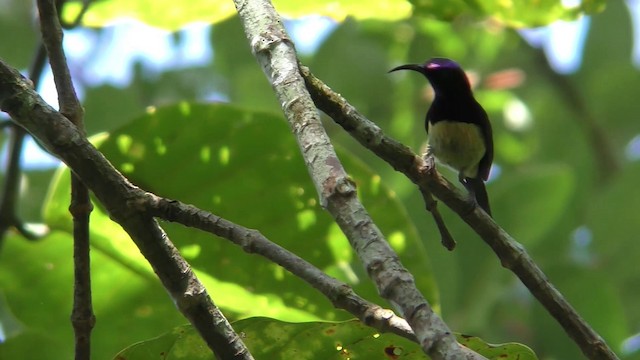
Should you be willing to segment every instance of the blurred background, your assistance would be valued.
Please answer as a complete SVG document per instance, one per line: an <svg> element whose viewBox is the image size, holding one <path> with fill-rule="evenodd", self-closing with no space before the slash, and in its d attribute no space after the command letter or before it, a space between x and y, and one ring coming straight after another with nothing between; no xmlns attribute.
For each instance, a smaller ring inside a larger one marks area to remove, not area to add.
<svg viewBox="0 0 640 360"><path fill-rule="evenodd" d="M433 95L427 81L417 74L386 74L390 68L404 63L420 63L433 56L453 58L468 71L478 100L488 112L494 129L495 161L488 187L495 220L525 247L553 283L623 359L640 359L640 1L543 1L533 7L517 1L367 2L366 1L298 4L295 1L275 1L304 65L378 125L384 132L420 153L426 140L424 117ZM176 10L173 2L100 1L90 7L81 26L65 32L65 48L77 90L85 108L88 135L111 133L101 148L110 160L138 184L167 196L194 203L248 227L256 228L325 270L378 299L335 226L316 202L294 141L287 133L279 105L252 53L231 3L197 1ZM361 197L418 282L453 331L481 337L490 343L519 342L532 348L541 359L579 359L582 355L545 310L466 225L442 205L440 207L459 247L448 253L440 244L436 229L415 186L349 137L341 128L325 118L325 125L348 170L360 185ZM44 239L29 243L16 232L6 232L0 257L0 358L30 358L53 346L69 359L73 349L68 318L71 309L71 249L63 179L53 176L59 162L42 151L33 140L26 141L20 166L22 167L18 215L34 230L46 225ZM113 356L119 349L185 323L119 228L98 212L93 221L104 226L94 234L94 274L99 358ZM333 309L327 302L316 303L312 290L299 290L306 285L282 281L289 278L266 263L257 266L271 269L259 285L252 279L251 264L240 251L226 248L223 260L218 251L229 245L201 245L199 239L167 224L169 233L210 284L238 292L221 306L233 319L259 314L289 320L347 320L351 316ZM7 64L26 72L37 48L38 32L32 2L0 0L0 56ZM207 144L222 165L231 158L234 166L208 174L206 167L178 166L188 153L208 159L208 147L189 148L187 143ZM150 155L146 163L133 161L128 143L154 146L161 156L162 143L183 146L172 161ZM238 130L231 118L273 120L278 131L248 125L252 129ZM55 88L48 69L38 90L56 108ZM7 167L8 127L0 135L3 180ZM73 19L80 4L72 1L65 8L65 19ZM191 120L174 106L193 106L191 116L212 121ZM196 129L177 140L169 136L191 125ZM270 163L276 147L283 163ZM152 116L166 120L163 125L150 125ZM247 310L264 301L264 312ZM457 176L446 169L440 170L453 181ZM300 196L300 202L277 199ZM248 299L244 308L236 299Z"/></svg>

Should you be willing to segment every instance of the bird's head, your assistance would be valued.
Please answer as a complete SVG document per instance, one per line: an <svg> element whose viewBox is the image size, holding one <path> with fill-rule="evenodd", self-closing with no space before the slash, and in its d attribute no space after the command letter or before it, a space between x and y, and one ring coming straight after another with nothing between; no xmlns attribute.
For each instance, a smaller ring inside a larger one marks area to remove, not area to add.
<svg viewBox="0 0 640 360"><path fill-rule="evenodd" d="M447 96L447 94L457 94L461 95L465 93L471 93L471 89L469 81L464 71L455 61L445 58L433 58L422 64L410 64L398 66L388 72L400 70L412 70L423 74L428 79L437 95Z"/></svg>

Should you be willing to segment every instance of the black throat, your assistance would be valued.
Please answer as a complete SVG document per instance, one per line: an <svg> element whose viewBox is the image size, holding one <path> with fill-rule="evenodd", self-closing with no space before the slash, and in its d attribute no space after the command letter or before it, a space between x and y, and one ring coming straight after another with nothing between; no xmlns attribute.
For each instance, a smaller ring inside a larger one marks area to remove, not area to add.
<svg viewBox="0 0 640 360"><path fill-rule="evenodd" d="M451 96L444 96L441 94L436 94L435 98L427 114L426 120L431 123L434 124L441 121L450 121L468 123L479 124L478 117L482 116L482 109L469 91L468 95L464 93Z"/></svg>

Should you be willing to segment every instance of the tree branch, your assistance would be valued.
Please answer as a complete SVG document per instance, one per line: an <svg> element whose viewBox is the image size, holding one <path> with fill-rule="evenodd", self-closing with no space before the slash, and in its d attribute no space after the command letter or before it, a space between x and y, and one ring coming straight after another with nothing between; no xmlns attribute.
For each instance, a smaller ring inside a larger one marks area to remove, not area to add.
<svg viewBox="0 0 640 360"><path fill-rule="evenodd" d="M523 247L474 204L470 203L455 187L435 171L428 172L423 159L414 154L409 148L386 136L380 128L361 114L343 98L311 74L308 68L301 66L300 71L305 78L308 88L317 106L364 146L384 160L396 170L402 173L418 186L421 192L426 191L433 194L459 215L493 250L505 268L511 270L559 323L587 357L595 360L618 358L601 337L588 325L550 282Z"/></svg>
<svg viewBox="0 0 640 360"><path fill-rule="evenodd" d="M95 325L96 320L92 305L90 254L90 230L89 225L90 215L93 209L88 189L75 174L71 172L71 201L69 210L73 218L74 258L74 297L71 321L74 329L75 343L75 360L90 360L91 332ZM84 135L84 126L83 121L84 111L76 94L73 85L62 44L63 33L58 19L58 12L54 0L38 0L39 17L43 43L47 51L58 95L59 106L61 113L75 125L80 132ZM59 1L61 6L65 1Z"/></svg>
<svg viewBox="0 0 640 360"><path fill-rule="evenodd" d="M0 247L8 229L15 227L19 233L29 240L37 240L40 236L26 229L17 214L17 209L18 197L20 193L19 188L19 181L22 171L20 162L24 141L26 134L25 130L8 120L6 123L2 123L2 128L8 127L9 131L8 160L5 174L4 182L0 196ZM28 72L28 76L32 83L34 90L38 88L47 58L44 46L41 42L38 46Z"/></svg>
<svg viewBox="0 0 640 360"><path fill-rule="evenodd" d="M0 59L0 108L11 116L12 120L36 137L47 150L65 162L106 208L112 219L123 227L149 262L179 310L193 325L219 359L253 359L242 341L233 330L227 320L215 305L189 265L179 253L166 234L151 216L140 213L128 205L139 189L126 180L85 137L69 120L42 100L18 71L8 66Z"/></svg>
<svg viewBox="0 0 640 360"><path fill-rule="evenodd" d="M268 239L258 231L246 228L191 205L163 198L150 193L144 193L131 203L136 207L155 217L205 231L228 240L242 248L245 252L262 256L281 266L294 275L300 278L319 291L332 302L335 307L348 311L366 325L374 328L382 332L390 332L415 342L419 342L408 323L402 318L397 316L392 312L366 300L355 293L351 287L329 276L310 263L273 242ZM485 358L470 350L463 347L467 360L479 360Z"/></svg>
<svg viewBox="0 0 640 360"><path fill-rule="evenodd" d="M13 227L17 229L23 228L22 223L17 214L17 208L18 198L20 193L19 189L20 177L22 173L21 169L20 160L26 132L17 126L14 125L9 128L8 159L0 202L0 245L1 245L8 230ZM26 239L34 240L38 238L36 235L29 232L19 231Z"/></svg>
<svg viewBox="0 0 640 360"><path fill-rule="evenodd" d="M258 231L244 227L196 207L173 200L169 200L147 192L132 202L136 207L154 217L177 223L213 234L228 240L242 248L245 252L262 256L281 266L303 280L326 296L336 308L344 309L360 319L364 323L381 331L394 333L416 342L413 332L404 319L398 317L392 312L367 301L356 294L351 287L329 276L310 263L268 239Z"/></svg>
<svg viewBox="0 0 640 360"><path fill-rule="evenodd" d="M416 289L413 277L402 265L367 212L357 198L355 184L347 175L338 158L322 125L318 114L298 70L297 59L294 47L271 3L267 0L234 0L235 4L244 27L251 49L275 91L277 98L297 140L304 159L319 196L320 203L333 216L376 285L381 296L395 303L401 310L414 331L423 350L434 359L463 359L465 355L447 325L435 314L422 294Z"/></svg>
<svg viewBox="0 0 640 360"><path fill-rule="evenodd" d="M0 108L34 133L47 149L72 166L72 170L92 188L99 199L110 198L103 203L111 215L132 237L137 244L142 242L141 251L150 262L158 274L174 299L179 308L192 323L197 319L200 326L193 324L199 330L205 324L213 324L212 317L218 309L207 309L198 298L206 295L182 258L176 260L181 269L173 272L162 264L171 261L165 253L169 252L171 256L180 257L166 236L151 217L157 217L176 222L212 233L232 241L250 253L257 253L270 259L297 275L327 296L337 308L342 308L356 315L366 324L384 332L391 332L416 341L406 321L383 309L361 298L346 285L330 277L300 258L266 239L255 230L247 229L192 206L159 197L135 187L119 174L96 149L92 147L70 122L49 106L31 90L28 81L20 78L20 74L0 61ZM466 359L485 359L465 348ZM211 340L205 337L205 341L211 345Z"/></svg>

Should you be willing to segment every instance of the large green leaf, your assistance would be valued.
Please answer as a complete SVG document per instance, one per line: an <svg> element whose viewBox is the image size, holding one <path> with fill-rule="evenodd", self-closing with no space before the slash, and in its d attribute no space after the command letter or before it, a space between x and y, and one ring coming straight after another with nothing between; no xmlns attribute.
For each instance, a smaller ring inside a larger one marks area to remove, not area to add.
<svg viewBox="0 0 640 360"><path fill-rule="evenodd" d="M184 103L178 106L156 109L110 135L100 147L109 160L137 185L161 195L193 204L248 227L258 229L273 241L296 253L332 275L352 285L362 295L374 301L383 303L368 280L362 266L353 255L346 239L329 216L318 205L316 192L309 179L297 146L284 121L279 116L245 111L223 104L197 105ZM290 320L337 319L350 316L339 312L313 289L278 266L254 255L249 255L227 241L175 224L163 223L171 238L204 280L218 306L239 316L264 315ZM415 273L417 284L434 306L438 307L438 298L428 259L413 226L391 192L380 183L379 179L356 159L342 152L341 157L346 167L359 185L361 198L408 268ZM93 246L138 273L150 275L152 271L124 232L98 207L92 218ZM68 182L65 175L54 187L46 213L49 224L55 228L70 232L70 220L66 209L68 202Z"/></svg>
<svg viewBox="0 0 640 360"><path fill-rule="evenodd" d="M572 19L583 13L592 13L601 11L605 4L604 0L583 0L578 7L566 7L561 0L544 0L533 3L525 0L502 1L498 0L451 0L447 1L401 0L384 0L372 2L365 0L324 0L309 2L302 2L294 0L273 0L274 5L279 13L286 17L301 17L307 15L316 15L327 16L342 22L347 16L359 19L374 18L384 20L395 20L406 18L411 14L413 4L413 13L420 16L428 16L443 20L450 21L461 15L472 14L480 18L490 18L509 27L532 27L544 25L559 19ZM93 3L83 18L83 23L88 26L102 27L119 19L134 18L154 26L175 30L191 22L217 23L233 15L236 11L231 1L193 1L182 3L163 1L142 1L104 0ZM64 19L74 19L81 7L81 1L74 1L65 6Z"/></svg>
<svg viewBox="0 0 640 360"><path fill-rule="evenodd" d="M74 357L73 332L69 318L72 307L73 266L72 259L72 238L67 232L54 231L39 242L29 242L17 236L11 236L6 239L0 261L0 296L7 298L0 304L2 316L0 325L9 338L0 345L0 359L36 359L53 358L70 359ZM171 300L166 296L166 292L152 276L136 273L108 254L95 248L92 252L92 263L93 307L98 321L93 333L92 352L95 358L106 358L133 341L149 338L158 333L158 329L165 329L184 323L184 319L176 310ZM7 316L14 320L7 323Z"/></svg>
<svg viewBox="0 0 640 360"><path fill-rule="evenodd" d="M584 12L591 13L602 11L606 2L602 0L594 0L582 1L578 7L568 7L560 0L543 0L534 2L523 0L513 0L509 1L497 0L460 0L438 1L410 0L414 7L414 14L433 17L444 20L453 20L458 16L470 13L482 18L486 17L504 25L517 28L524 27L535 27L545 25L559 19L567 20L575 18Z"/></svg>
<svg viewBox="0 0 640 360"><path fill-rule="evenodd" d="M172 2L168 1L148 1L104 0L93 3L83 19L83 24L87 26L101 27L113 22L118 19L129 18L134 18L151 25L172 30L176 30L191 22L199 22L216 23L234 15L236 11L232 1L213 0L209 1ZM288 17L300 17L306 15L317 15L328 16L341 21L348 16L359 18L377 18L391 20L407 17L410 13L411 9L409 2L402 0L384 0L373 2L366 0L327 0L308 2L302 2L294 0L274 0L274 5L281 15ZM65 6L64 19L74 19L81 7L81 1L73 1Z"/></svg>
<svg viewBox="0 0 640 360"><path fill-rule="evenodd" d="M381 334L355 320L337 323L320 322L298 323L287 323L266 318L250 318L233 323L233 328L239 333L255 359L296 359L303 360L326 359L429 359L417 344L393 334ZM145 360L152 356L165 360L179 359L206 360L214 359L212 353L190 325L174 328L171 332L153 339L135 344L121 351L114 359L121 360ZM527 346L513 343L496 345L489 344L476 337L458 336L458 341L491 360L534 360L538 358Z"/></svg>

